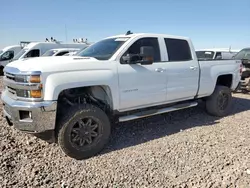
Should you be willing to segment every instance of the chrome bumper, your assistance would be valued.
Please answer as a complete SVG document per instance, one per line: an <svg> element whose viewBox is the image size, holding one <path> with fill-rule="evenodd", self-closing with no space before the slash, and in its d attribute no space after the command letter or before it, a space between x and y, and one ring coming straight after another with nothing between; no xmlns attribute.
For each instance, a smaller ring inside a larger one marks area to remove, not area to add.
<svg viewBox="0 0 250 188"><path fill-rule="evenodd" d="M6 91L5 90L2 94L1 98L3 103L3 113L7 120L13 123L15 128L19 129L19 130L31 133L41 133L46 131L55 130L56 112L57 103L58 102L54 101L30 102L14 100L8 96Z"/></svg>

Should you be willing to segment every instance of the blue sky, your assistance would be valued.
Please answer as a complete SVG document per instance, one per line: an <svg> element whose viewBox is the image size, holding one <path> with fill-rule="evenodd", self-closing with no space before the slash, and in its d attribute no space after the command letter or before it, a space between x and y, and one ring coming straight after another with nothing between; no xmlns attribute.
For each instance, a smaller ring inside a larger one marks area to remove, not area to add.
<svg viewBox="0 0 250 188"><path fill-rule="evenodd" d="M71 42L73 38L87 38L91 41L95 42L105 37L123 33L130 29L133 32L147 32L186 36L191 38L194 44L195 48L228 47L231 45L233 49L243 48L250 45L250 0L212 0L208 1L202 0L124 0L41 0L19 0L11 1L1 0L0 13L1 18L0 25L0 49L5 46L19 43L20 40L42 41L47 37L54 36L57 40L66 41L65 24L67 29L67 39Z"/></svg>

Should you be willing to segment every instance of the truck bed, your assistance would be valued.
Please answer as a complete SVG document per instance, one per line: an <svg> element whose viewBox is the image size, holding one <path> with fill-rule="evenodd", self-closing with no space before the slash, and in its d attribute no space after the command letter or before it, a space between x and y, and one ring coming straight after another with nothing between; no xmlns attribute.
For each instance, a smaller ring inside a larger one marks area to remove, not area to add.
<svg viewBox="0 0 250 188"><path fill-rule="evenodd" d="M228 75L228 79L232 79L232 83L231 88L233 91L237 86L241 78L239 73L240 71L240 67L241 61L239 60L211 60L207 61L203 60L205 61L197 61L199 62L200 70L200 75L198 97L208 96L212 94L213 90L215 87L214 83L215 84L218 77L218 75Z"/></svg>

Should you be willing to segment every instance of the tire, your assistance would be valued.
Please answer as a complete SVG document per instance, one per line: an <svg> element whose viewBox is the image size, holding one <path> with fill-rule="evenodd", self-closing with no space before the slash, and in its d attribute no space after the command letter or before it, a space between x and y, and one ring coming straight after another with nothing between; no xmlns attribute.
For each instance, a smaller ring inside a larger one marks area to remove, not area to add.
<svg viewBox="0 0 250 188"><path fill-rule="evenodd" d="M216 87L212 95L207 98L206 103L206 109L209 114L214 116L221 117L225 116L229 114L232 106L232 96L231 89L225 86L216 86ZM225 96L227 98L224 98ZM223 95L224 97L222 97ZM222 102L223 101L225 102Z"/></svg>
<svg viewBox="0 0 250 188"><path fill-rule="evenodd" d="M111 127L109 119L105 113L99 108L93 105L89 104L84 104L86 105L81 105L73 106L69 109L64 119L59 124L59 128L57 137L59 146L63 150L65 154L72 158L79 160L90 158L98 153L104 148L108 141L110 136L111 131ZM95 125L99 126L95 129L93 128L97 126ZM90 122L89 118L91 120L91 124ZM94 138L91 136L96 136ZM92 137L94 139L91 141Z"/></svg>

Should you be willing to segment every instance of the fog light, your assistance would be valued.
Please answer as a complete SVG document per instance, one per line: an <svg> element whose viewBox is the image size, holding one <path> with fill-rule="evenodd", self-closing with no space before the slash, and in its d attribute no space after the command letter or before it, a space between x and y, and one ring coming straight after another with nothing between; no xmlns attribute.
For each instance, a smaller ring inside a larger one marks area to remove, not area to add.
<svg viewBox="0 0 250 188"><path fill-rule="evenodd" d="M32 119L32 115L31 111L24 111L20 110L19 113L20 120L31 120Z"/></svg>

